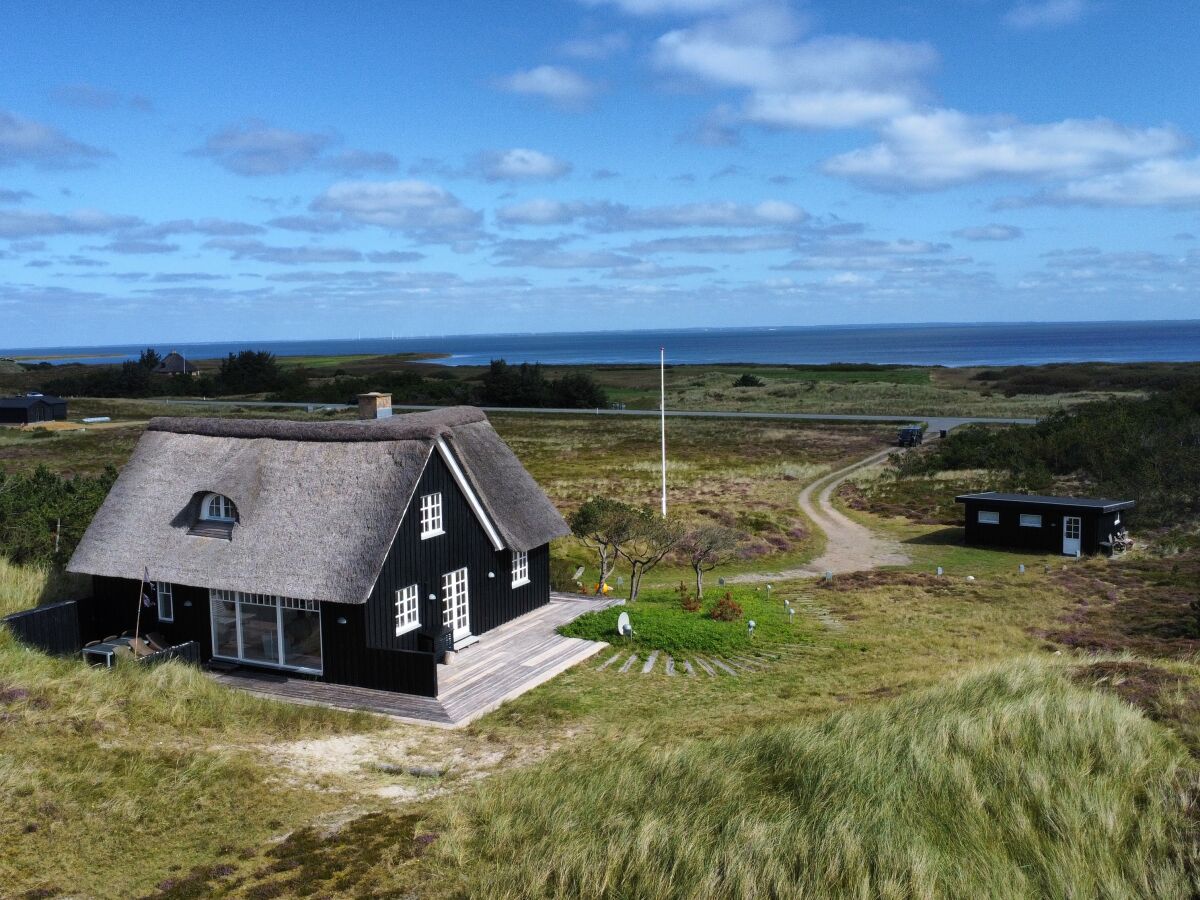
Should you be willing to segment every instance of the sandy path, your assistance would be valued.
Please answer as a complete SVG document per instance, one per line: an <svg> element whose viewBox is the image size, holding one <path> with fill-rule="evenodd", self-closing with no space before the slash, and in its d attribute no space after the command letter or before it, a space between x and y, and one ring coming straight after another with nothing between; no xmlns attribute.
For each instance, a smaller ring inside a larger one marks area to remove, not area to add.
<svg viewBox="0 0 1200 900"><path fill-rule="evenodd" d="M854 472L883 460L895 449L889 447L836 471L827 474L806 486L798 497L799 507L826 536L826 548L821 556L802 567L771 573L754 573L727 578L730 583L748 583L820 575L828 571L836 574L863 570L890 565L903 565L910 561L898 543L881 538L864 526L852 520L833 506L832 498L838 487Z"/></svg>

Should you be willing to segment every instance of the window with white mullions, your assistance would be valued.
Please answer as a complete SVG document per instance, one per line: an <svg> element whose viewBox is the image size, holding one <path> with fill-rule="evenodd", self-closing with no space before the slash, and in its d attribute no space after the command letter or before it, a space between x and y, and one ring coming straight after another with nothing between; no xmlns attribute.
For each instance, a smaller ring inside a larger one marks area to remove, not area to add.
<svg viewBox="0 0 1200 900"><path fill-rule="evenodd" d="M529 582L529 563L527 551L514 550L512 553L512 573L511 586L515 588L525 584Z"/></svg>
<svg viewBox="0 0 1200 900"><path fill-rule="evenodd" d="M207 521L226 522L236 522L236 508L231 500L226 496L214 493L209 493L203 498L200 518Z"/></svg>
<svg viewBox="0 0 1200 900"><path fill-rule="evenodd" d="M1043 523L1041 514L1020 514L1019 519L1019 525L1022 527L1041 528Z"/></svg>
<svg viewBox="0 0 1200 900"><path fill-rule="evenodd" d="M453 639L458 640L470 634L467 567L443 574L443 623L451 628Z"/></svg>
<svg viewBox="0 0 1200 900"><path fill-rule="evenodd" d="M420 502L421 539L424 539L442 534L443 530L442 495L440 491L422 496Z"/></svg>
<svg viewBox="0 0 1200 900"><path fill-rule="evenodd" d="M998 511L983 510L979 510L977 514L977 522L980 524L999 524L1000 518Z"/></svg>
<svg viewBox="0 0 1200 900"><path fill-rule="evenodd" d="M157 617L160 622L174 622L174 617L173 596L172 585L168 583L156 582Z"/></svg>
<svg viewBox="0 0 1200 900"><path fill-rule="evenodd" d="M419 627L419 611L418 607L419 597L418 585L413 584L396 592L396 637Z"/></svg>

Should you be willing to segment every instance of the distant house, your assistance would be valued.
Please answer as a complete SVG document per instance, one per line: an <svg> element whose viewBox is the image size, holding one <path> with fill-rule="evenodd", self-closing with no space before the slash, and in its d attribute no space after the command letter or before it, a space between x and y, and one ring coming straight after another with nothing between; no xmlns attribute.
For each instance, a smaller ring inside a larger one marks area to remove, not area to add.
<svg viewBox="0 0 1200 900"><path fill-rule="evenodd" d="M9 398L0 398L0 424L13 424L20 425L67 419L67 401L59 397L37 393L31 393L24 396Z"/></svg>
<svg viewBox="0 0 1200 900"><path fill-rule="evenodd" d="M153 374L168 375L186 375L193 376L198 375L199 370L196 366L186 360L184 356L178 352L173 350L165 356L153 370Z"/></svg>
<svg viewBox="0 0 1200 900"><path fill-rule="evenodd" d="M1135 505L1135 501L982 492L957 496L955 501L965 506L965 542L971 545L990 545L1014 547L1073 556L1100 552L1124 526L1121 514Z"/></svg>
<svg viewBox="0 0 1200 900"><path fill-rule="evenodd" d="M67 569L93 576L94 602L111 634L133 627L140 579L147 570L154 583L153 606L141 620L173 642L197 640L205 660L283 671L329 682L437 696L437 665L447 650L468 647L480 634L549 602L549 541L570 532L557 510L477 408L462 407L377 419L379 403L369 403L371 421L314 422L189 418L154 418L80 543Z"/></svg>

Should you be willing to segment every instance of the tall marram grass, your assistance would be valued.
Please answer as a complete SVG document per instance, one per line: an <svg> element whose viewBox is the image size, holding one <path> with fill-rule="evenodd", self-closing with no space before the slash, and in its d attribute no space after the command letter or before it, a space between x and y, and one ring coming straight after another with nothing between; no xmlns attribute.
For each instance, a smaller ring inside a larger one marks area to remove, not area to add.
<svg viewBox="0 0 1200 900"><path fill-rule="evenodd" d="M840 713L818 722L663 748L631 742L568 756L487 784L454 811L451 826L438 845L447 871L464 872L466 894L493 897L990 897L1192 896L1196 887L1192 776L1185 752L1169 733L1117 699L1077 687L1043 664L1027 662L977 674L893 701Z"/></svg>
<svg viewBox="0 0 1200 900"><path fill-rule="evenodd" d="M48 568L39 566L15 565L0 555L0 617L35 606L47 599L56 599L61 592L63 579L54 575Z"/></svg>

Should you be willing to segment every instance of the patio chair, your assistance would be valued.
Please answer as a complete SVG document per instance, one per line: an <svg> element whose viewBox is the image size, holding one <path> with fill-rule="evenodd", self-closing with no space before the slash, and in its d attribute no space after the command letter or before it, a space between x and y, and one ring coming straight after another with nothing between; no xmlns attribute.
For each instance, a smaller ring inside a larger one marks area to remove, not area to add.
<svg viewBox="0 0 1200 900"><path fill-rule="evenodd" d="M140 638L129 638L127 644L137 658L153 655L156 651L144 640Z"/></svg>

